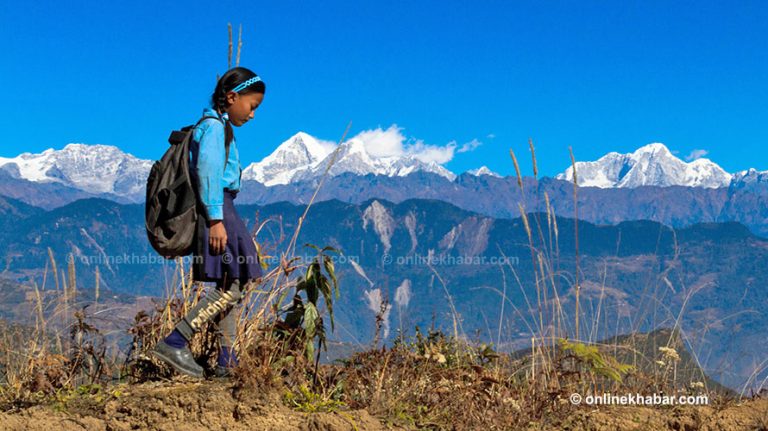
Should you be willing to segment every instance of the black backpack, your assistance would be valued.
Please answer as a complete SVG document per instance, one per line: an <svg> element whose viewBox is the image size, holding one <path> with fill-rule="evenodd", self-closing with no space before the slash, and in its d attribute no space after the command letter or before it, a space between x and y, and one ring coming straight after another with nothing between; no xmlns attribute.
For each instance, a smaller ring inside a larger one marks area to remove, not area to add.
<svg viewBox="0 0 768 431"><path fill-rule="evenodd" d="M197 124L172 132L168 140L171 146L160 159L153 164L147 180L145 207L145 222L147 235L151 245L159 254L168 259L191 254L195 238L196 226L200 211L200 201L194 175L190 176L189 163L189 150L194 128L207 118L220 119L216 117L207 116L200 119ZM225 161L228 160L229 148L227 143Z"/></svg>

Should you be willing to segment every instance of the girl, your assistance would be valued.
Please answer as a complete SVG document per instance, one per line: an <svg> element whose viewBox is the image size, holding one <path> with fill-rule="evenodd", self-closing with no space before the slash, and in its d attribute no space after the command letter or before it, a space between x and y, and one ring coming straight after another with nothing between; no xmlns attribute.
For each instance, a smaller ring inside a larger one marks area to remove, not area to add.
<svg viewBox="0 0 768 431"><path fill-rule="evenodd" d="M199 213L193 262L193 278L197 281L209 281L217 283L183 318L166 338L157 343L151 353L181 373L197 377L203 377L203 368L195 362L188 345L189 340L210 320L217 322L220 347L215 374L220 377L229 376L237 361L233 347L243 287L250 281L261 277L262 273L254 241L232 203L240 187L241 168L237 147L234 139L232 126L240 127L254 117L254 112L262 102L266 88L264 83L254 72L242 67L236 67L226 72L218 81L211 99L211 107L203 110L203 119L196 125L190 148L190 173L198 193Z"/></svg>

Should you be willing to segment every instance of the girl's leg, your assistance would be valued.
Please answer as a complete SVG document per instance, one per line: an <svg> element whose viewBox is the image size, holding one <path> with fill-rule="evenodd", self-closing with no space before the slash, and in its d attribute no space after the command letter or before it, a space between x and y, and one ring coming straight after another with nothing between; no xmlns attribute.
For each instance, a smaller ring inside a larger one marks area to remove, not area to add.
<svg viewBox="0 0 768 431"><path fill-rule="evenodd" d="M179 332L187 341L191 339L194 334L200 331L205 323L215 318L222 312L238 304L242 297L242 293L240 289L240 284L237 280L233 280L225 285L218 281L215 289L209 289L207 293L187 314L176 326L175 330Z"/></svg>
<svg viewBox="0 0 768 431"><path fill-rule="evenodd" d="M231 368L238 364L237 357L233 346L237 333L237 325L242 309L242 304L239 303L219 313L217 318L218 336L220 348L217 363L220 367Z"/></svg>
<svg viewBox="0 0 768 431"><path fill-rule="evenodd" d="M178 331L188 342L193 335L201 330L204 324L215 318L222 312L238 304L242 296L239 283L236 279L234 282L228 282L226 286L221 282L217 282L215 289L209 289L205 296L193 307L175 327L175 331Z"/></svg>
<svg viewBox="0 0 768 431"><path fill-rule="evenodd" d="M203 369L195 361L188 347L188 342L196 332L199 332L204 324L215 318L223 311L228 310L239 303L242 296L239 281L225 285L218 282L215 289L209 289L207 293L187 314L176 326L173 332L153 348L153 354L173 366L177 371L197 377L203 377ZM237 315L232 315L236 326Z"/></svg>

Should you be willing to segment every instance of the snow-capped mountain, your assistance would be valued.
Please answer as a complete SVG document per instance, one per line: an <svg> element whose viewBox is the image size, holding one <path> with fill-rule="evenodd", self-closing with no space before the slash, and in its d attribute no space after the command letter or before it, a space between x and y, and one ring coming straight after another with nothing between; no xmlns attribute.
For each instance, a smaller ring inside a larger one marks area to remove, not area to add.
<svg viewBox="0 0 768 431"><path fill-rule="evenodd" d="M768 171L759 171L751 167L750 169L737 172L733 174L730 186L731 188L740 189L756 186L768 183Z"/></svg>
<svg viewBox="0 0 768 431"><path fill-rule="evenodd" d="M411 155L387 157L374 157L367 151L364 143L359 139L353 138L336 147L333 143L322 142L304 133L299 133L279 146L275 151L260 162L249 165L243 172L243 178L256 180L268 186L310 180L321 177L333 159L334 161L329 171L329 176L336 176L345 173L364 175L370 174L390 176L405 176L416 171L423 171L435 173L452 181L456 177L453 173L434 162L426 163Z"/></svg>
<svg viewBox="0 0 768 431"><path fill-rule="evenodd" d="M242 179L256 181L267 186L290 184L316 180L322 175L333 159L329 173L331 177L346 173L364 176L370 174L392 177L405 177L415 172L430 172L453 182L456 178L455 174L436 162L425 162L416 155L410 153L397 156L375 156L367 149L378 142L365 142L357 138L353 138L339 145L315 138L301 131L285 141L274 151L258 163L253 163L244 169ZM49 149L37 154L24 153L12 158L0 158L0 169L12 177L38 183L55 183L93 195L110 195L141 203L144 197L147 176L154 161L139 159L113 146L103 145L69 144L60 150ZM631 188L645 185L660 186L674 185L706 188L725 187L737 188L760 187L768 183L768 172L751 169L730 174L708 159L698 159L687 163L674 156L663 144L655 143L644 146L629 154L609 153L596 161L575 163L580 185L604 188ZM467 171L470 175L502 177L485 166ZM557 179L572 181L572 170L570 166L564 173L557 175Z"/></svg>
<svg viewBox="0 0 768 431"><path fill-rule="evenodd" d="M251 164L243 170L242 180L254 180L268 186L279 184L289 184L297 174L316 166L332 152L335 146L333 143L323 142L303 132L299 132L281 144L276 150L259 162Z"/></svg>
<svg viewBox="0 0 768 431"><path fill-rule="evenodd" d="M154 161L137 158L113 146L70 143L60 150L48 149L39 154L24 153L12 158L0 158L0 170L6 171L13 177L39 183L57 183L93 194L112 194L137 202L143 199L148 175ZM259 162L250 164L243 171L242 181L252 180L270 186L314 179L320 177L335 156L335 162L330 171L331 177L347 172L361 175L372 174L390 176L405 176L416 171L433 172L452 181L457 176L435 162L426 163L411 155L388 157L374 157L367 151L363 142L354 138L338 146L334 143L320 140L304 132L299 132L278 146L276 150Z"/></svg>
<svg viewBox="0 0 768 431"><path fill-rule="evenodd" d="M38 154L23 153L13 158L0 158L0 168L15 177L35 182L56 182L94 194L108 193L124 196L144 195L146 187L146 180L153 161L139 159L130 154L122 152L118 147L106 145L93 145L70 143L61 150L48 149Z"/></svg>
<svg viewBox="0 0 768 431"><path fill-rule="evenodd" d="M400 158L392 158L386 171L388 176L406 176L413 172L417 171L430 172L446 178L452 182L456 177L455 174L434 161L429 162L425 162L412 155L408 155Z"/></svg>
<svg viewBox="0 0 768 431"><path fill-rule="evenodd" d="M685 162L672 154L663 143L652 143L639 148L634 153L622 154L611 152L594 162L576 162L578 184L582 186L606 188L619 187L631 188L641 186L674 186L672 185L710 188L725 187L729 186L733 176L708 159L700 158L690 162ZM557 179L573 181L573 167L569 167L565 172L556 176Z"/></svg>
<svg viewBox="0 0 768 431"><path fill-rule="evenodd" d="M486 175L501 178L502 176L497 173L490 170L487 166L484 165L479 168L467 171L467 173L475 176L479 176Z"/></svg>

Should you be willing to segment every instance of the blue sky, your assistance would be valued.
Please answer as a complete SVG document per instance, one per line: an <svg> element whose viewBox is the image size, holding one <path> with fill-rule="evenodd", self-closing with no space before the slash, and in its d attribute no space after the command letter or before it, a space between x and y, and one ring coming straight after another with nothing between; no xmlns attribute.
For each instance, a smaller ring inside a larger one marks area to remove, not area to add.
<svg viewBox="0 0 768 431"><path fill-rule="evenodd" d="M729 172L749 168L768 169L768 3L760 1L584 1L264 2L150 2L0 2L0 79L4 101L0 113L4 127L0 157L61 147L70 142L113 145L144 159L160 158L169 130L195 121L207 103L217 74L226 71L227 22L244 25L241 64L259 73L268 84L267 96L254 121L235 131L243 165L259 160L298 130L329 140L338 140L350 120L353 134L396 124L409 142L443 147L454 141L457 149L474 139L482 143L471 151L455 152L445 166L458 173L484 164L505 175L513 172L507 149L515 149L525 173L532 171L526 139L534 138L541 175L555 175L569 165L568 146L573 147L577 160L593 160L609 151L628 152L650 142L664 142L682 158L699 149Z"/></svg>

